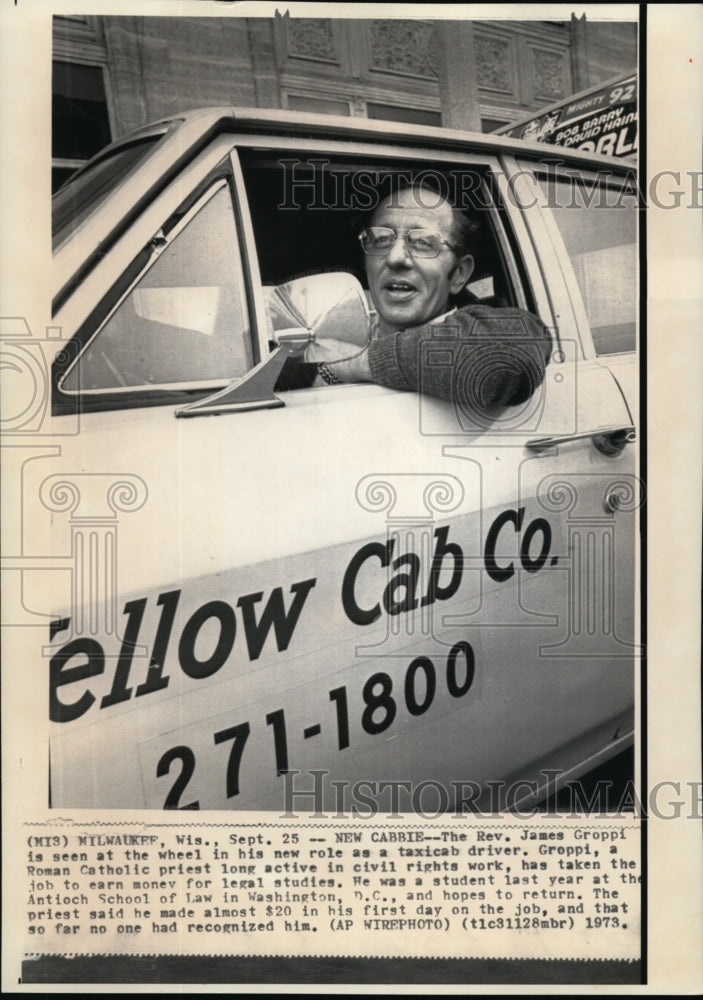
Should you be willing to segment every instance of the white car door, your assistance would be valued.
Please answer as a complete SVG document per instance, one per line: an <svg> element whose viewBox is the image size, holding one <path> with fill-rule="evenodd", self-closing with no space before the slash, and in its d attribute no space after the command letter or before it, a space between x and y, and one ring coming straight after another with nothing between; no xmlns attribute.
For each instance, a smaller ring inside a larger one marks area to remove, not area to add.
<svg viewBox="0 0 703 1000"><path fill-rule="evenodd" d="M268 349L262 284L288 260L304 269L314 260L309 236L297 254L289 234L312 226L303 200L276 215L283 227L278 237L266 199L291 162L332 159L339 177L388 166L390 149L325 142L262 139L220 136L197 155L132 222L68 300L60 316L74 346L57 365L56 424L80 416L80 431L26 483L42 497L47 544L71 562L64 602L56 606L47 655L50 691L52 804L65 807L238 808L462 808L485 800L489 782L504 782L500 802L509 804L544 784L540 771L554 766L572 774L628 739L632 703L634 536L622 486L632 474L631 415L612 374L584 353L578 322L558 309L572 294L563 270L550 268L547 224L506 198L506 172L494 155L391 150L409 170L434 164L480 177L496 266L476 289L492 301L503 290L515 304L535 309L560 336L543 388L524 405L480 422L449 403L363 384L282 392L283 407L183 416L184 405L251 370ZM318 264L355 271L350 248L330 257L320 237ZM428 346L427 364L454 364L445 344ZM261 157L278 166L256 186ZM330 234L342 231L328 203Z"/></svg>

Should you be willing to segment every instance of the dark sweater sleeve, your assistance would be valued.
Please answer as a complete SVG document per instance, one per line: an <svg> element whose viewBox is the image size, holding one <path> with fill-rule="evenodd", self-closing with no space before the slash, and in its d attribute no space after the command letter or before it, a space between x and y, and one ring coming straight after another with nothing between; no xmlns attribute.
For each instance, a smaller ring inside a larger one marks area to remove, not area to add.
<svg viewBox="0 0 703 1000"><path fill-rule="evenodd" d="M373 340L369 347L369 363L373 381L388 388L422 393L462 404L481 413L498 406L517 405L526 401L543 382L551 348L550 335L542 322L530 313L514 308L495 309L479 305L472 305L457 310L440 322L399 331Z"/></svg>

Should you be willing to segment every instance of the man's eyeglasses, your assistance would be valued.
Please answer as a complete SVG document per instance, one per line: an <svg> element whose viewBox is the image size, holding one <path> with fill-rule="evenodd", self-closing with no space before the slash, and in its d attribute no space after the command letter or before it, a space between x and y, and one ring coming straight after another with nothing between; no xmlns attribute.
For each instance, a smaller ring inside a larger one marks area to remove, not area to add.
<svg viewBox="0 0 703 1000"><path fill-rule="evenodd" d="M413 257L433 258L438 256L443 245L447 246L453 250L457 249L437 233L430 230L421 229L401 230L397 231L388 227L371 227L364 230L359 234L359 238L363 252L368 255L384 255L390 252L398 238L403 238L408 250Z"/></svg>

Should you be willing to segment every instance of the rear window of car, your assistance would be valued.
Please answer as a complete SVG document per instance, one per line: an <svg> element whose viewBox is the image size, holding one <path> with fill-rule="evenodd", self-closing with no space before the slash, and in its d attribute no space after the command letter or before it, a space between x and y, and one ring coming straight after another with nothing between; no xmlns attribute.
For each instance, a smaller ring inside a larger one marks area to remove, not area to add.
<svg viewBox="0 0 703 1000"><path fill-rule="evenodd" d="M83 169L68 181L55 195L52 201L52 243L55 251L81 224L145 158L153 150L165 132L122 146Z"/></svg>
<svg viewBox="0 0 703 1000"><path fill-rule="evenodd" d="M637 308L637 198L632 179L629 175L619 181L607 175L603 178L583 173L579 175L544 175L539 178L573 266L598 356L628 353L636 350Z"/></svg>

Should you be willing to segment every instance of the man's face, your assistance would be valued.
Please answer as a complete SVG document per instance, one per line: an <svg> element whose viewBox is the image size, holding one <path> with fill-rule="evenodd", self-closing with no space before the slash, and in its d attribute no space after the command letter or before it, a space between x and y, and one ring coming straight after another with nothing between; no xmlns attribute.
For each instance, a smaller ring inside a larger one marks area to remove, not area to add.
<svg viewBox="0 0 703 1000"><path fill-rule="evenodd" d="M412 257L403 238L398 238L387 254L379 256L366 255L365 261L370 293L379 317L379 332L383 334L425 323L448 311L450 296L459 292L470 276L473 264L471 256L460 258L444 244L436 258ZM407 189L384 200L372 216L370 226L385 226L397 231L424 229L438 233L442 239L452 242L453 213L448 201L438 202L438 196L431 191Z"/></svg>

